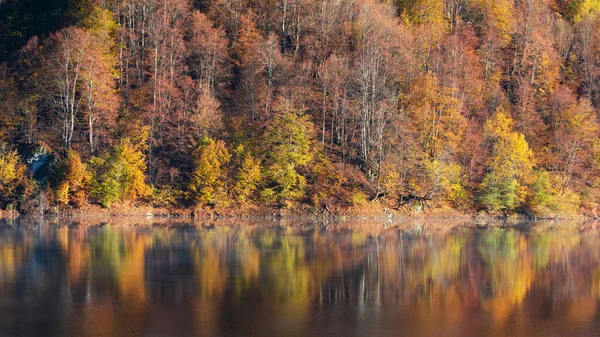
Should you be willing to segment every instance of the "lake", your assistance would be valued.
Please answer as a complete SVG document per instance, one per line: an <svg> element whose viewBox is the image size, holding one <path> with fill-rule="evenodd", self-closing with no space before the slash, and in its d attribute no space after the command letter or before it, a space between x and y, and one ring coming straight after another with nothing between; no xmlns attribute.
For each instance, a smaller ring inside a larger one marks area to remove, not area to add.
<svg viewBox="0 0 600 337"><path fill-rule="evenodd" d="M500 223L490 226L439 222L401 221L322 223L315 221L232 220L227 224L156 224L151 220L130 220L126 223L39 219L0 222L0 336L112 336L116 337L157 336L491 336L600 336L600 234L595 223L582 224L553 222L520 224L513 229Z"/></svg>

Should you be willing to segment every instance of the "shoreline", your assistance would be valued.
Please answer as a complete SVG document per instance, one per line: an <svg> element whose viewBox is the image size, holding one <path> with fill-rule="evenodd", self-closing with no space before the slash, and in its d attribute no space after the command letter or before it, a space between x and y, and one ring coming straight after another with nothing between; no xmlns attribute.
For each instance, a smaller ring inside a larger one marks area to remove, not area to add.
<svg viewBox="0 0 600 337"><path fill-rule="evenodd" d="M557 231L580 232L598 232L600 228L600 220L539 220L454 218L448 219L421 217L404 218L358 217L320 219L315 217L275 217L265 216L243 217L187 218L147 217L130 215L126 216L92 216L88 215L70 216L52 216L27 215L14 219L0 219L0 229L45 230L67 230L72 231L98 230L104 228L127 231L132 230L217 230L250 232L267 230L280 231L285 235L311 235L319 233L324 235L353 232L375 239L396 239L405 236L433 236L474 231L514 230L521 232Z"/></svg>
<svg viewBox="0 0 600 337"><path fill-rule="evenodd" d="M504 216L482 213L448 212L438 211L419 213L378 211L371 209L364 210L358 209L346 209L339 212L311 212L300 210L295 210L271 208L252 208L237 210L230 208L217 209L197 208L159 208L142 206L138 207L119 206L108 209L97 207L73 208L63 209L56 213L32 214L22 214L18 212L0 210L0 219L37 218L84 219L98 219L102 218L117 219L166 219L190 221L197 220L204 221L208 220L225 219L305 220L310 221L320 220L335 221L358 220L371 220L404 221L414 220L447 221L465 221L478 222L482 221L505 222L562 221L600 221L600 218L582 215L558 215L550 217L534 217L524 214L516 214Z"/></svg>

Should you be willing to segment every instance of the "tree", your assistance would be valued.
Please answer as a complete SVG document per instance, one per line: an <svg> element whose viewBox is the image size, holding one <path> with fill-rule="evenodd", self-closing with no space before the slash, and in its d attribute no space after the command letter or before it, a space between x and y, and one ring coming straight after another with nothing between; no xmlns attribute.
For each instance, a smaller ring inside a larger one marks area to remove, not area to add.
<svg viewBox="0 0 600 337"><path fill-rule="evenodd" d="M495 31L498 35L505 43L511 40L511 33L513 21L512 17L515 11L514 8L514 1L510 0L474 0L472 3L473 7L481 11L485 20L482 25L489 30Z"/></svg>
<svg viewBox="0 0 600 337"><path fill-rule="evenodd" d="M524 135L513 131L513 120L504 112L503 108L499 108L493 117L486 122L483 133L485 146L490 155L486 163L486 173L480 185L477 200L480 204L492 211L496 212L500 211L505 213L513 210L522 205L528 194L528 187L532 180L534 161L533 153L530 149Z"/></svg>
<svg viewBox="0 0 600 337"><path fill-rule="evenodd" d="M243 204L257 191L261 178L261 169L262 169L260 160L247 151L243 145L240 145L236 148L235 153L236 161L238 162L235 174L234 194L237 201Z"/></svg>
<svg viewBox="0 0 600 337"><path fill-rule="evenodd" d="M8 152L0 153L0 207L4 208L8 205L17 206L17 207L29 198L35 190L36 186L35 182L31 178L26 167L21 161L17 151L10 151ZM16 202L16 205L12 204Z"/></svg>
<svg viewBox="0 0 600 337"><path fill-rule="evenodd" d="M231 157L223 141L221 140L215 142L212 138L205 136L202 141L198 151L196 165L189 187L193 194L196 201L208 205L214 206L225 200L225 180L227 176L227 166Z"/></svg>
<svg viewBox="0 0 600 337"><path fill-rule="evenodd" d="M265 189L261 192L263 197L268 201L276 201L284 206L301 198L305 195L306 177L298 172L312 161L314 154L312 147L313 143L312 133L313 126L303 109L294 107L286 98L279 98L275 115L268 125L264 140L264 174L266 181Z"/></svg>
<svg viewBox="0 0 600 337"><path fill-rule="evenodd" d="M552 172L542 171L535 171L535 179L530 189L530 195L528 199L528 205L536 215L545 215L556 216L557 213L563 215L576 215L580 207L580 196L571 189L565 189L561 186L560 177Z"/></svg>
<svg viewBox="0 0 600 337"><path fill-rule="evenodd" d="M270 116L274 84L281 61L281 56L276 36L272 34L261 44L259 51L261 65L264 70L264 75L266 83L266 95L264 112L264 116Z"/></svg>
<svg viewBox="0 0 600 337"><path fill-rule="evenodd" d="M363 171L367 173L371 179L376 175L381 177L381 164L383 157L385 131L390 115L397 103L397 93L395 84L396 74L399 58L393 57L393 50L401 45L397 32L398 27L392 19L393 13L391 8L383 4L361 3L358 8L359 16L356 25L355 37L357 48L355 59L357 90L355 98L357 107L357 120L360 138L360 149L359 153Z"/></svg>
<svg viewBox="0 0 600 337"><path fill-rule="evenodd" d="M190 16L188 25L190 28L186 33L186 40L187 48L190 54L187 60L189 70L193 78L207 88L214 95L221 86L222 82L227 76L227 63L228 59L227 50L227 41L225 38L225 34L222 30L213 27L213 24L206 15L194 10Z"/></svg>
<svg viewBox="0 0 600 337"><path fill-rule="evenodd" d="M107 144L109 129L116 125L117 111L119 104L116 86L116 56L114 52L117 25L113 18L113 12L96 7L85 23L88 32L91 36L89 48L86 52L85 65L83 70L84 94L83 104L87 115L88 127L88 136L89 150L91 155L95 154L99 146L100 139Z"/></svg>
<svg viewBox="0 0 600 337"><path fill-rule="evenodd" d="M350 107L351 77L351 71L348 59L343 59L334 54L329 57L318 69L317 73L320 87L320 99L321 120L320 135L322 146L328 141L330 146L338 145L341 152L342 160L345 162L349 148L351 132L354 122ZM326 136L329 130L329 137Z"/></svg>
<svg viewBox="0 0 600 337"><path fill-rule="evenodd" d="M596 147L598 138L597 134L600 129L596 111L586 99L577 100L568 89L562 88L554 93L549 102L549 114L548 118L552 135L550 146L552 150L548 165L548 169L560 174L560 189L564 190L568 188L583 189L586 181L596 174L597 165L595 159L598 151Z"/></svg>
<svg viewBox="0 0 600 337"><path fill-rule="evenodd" d="M596 0L554 0L553 7L567 20L572 23L578 23L586 16L596 15L600 10L600 2Z"/></svg>
<svg viewBox="0 0 600 337"><path fill-rule="evenodd" d="M434 160L456 154L461 143L465 122L463 117L460 113L460 104L458 100L452 97L452 91L448 88L441 86L436 76L430 72L414 80L404 96L402 108L408 113L416 131L424 151Z"/></svg>
<svg viewBox="0 0 600 337"><path fill-rule="evenodd" d="M600 90L598 83L598 76L600 68L600 64L596 56L600 50L600 35L598 28L600 25L600 19L587 16L576 27L575 43L574 48L577 50L575 54L579 61L575 64L579 78L579 85L585 96L594 106L598 107L598 94Z"/></svg>
<svg viewBox="0 0 600 337"><path fill-rule="evenodd" d="M411 82L405 92L401 94L400 114L393 124L399 138L394 143L398 145L393 148L396 155L390 155L392 159L387 168L386 187L396 193L401 205L405 199L420 198L426 200L431 200L441 196L445 200L458 204L466 197L462 181L464 169L458 164L461 153L465 150L460 147L464 139L464 126L466 122L460 112L461 105L459 100L453 97L451 88L442 86L434 73L428 72L418 77ZM397 184L402 185L393 187Z"/></svg>
<svg viewBox="0 0 600 337"><path fill-rule="evenodd" d="M437 22L440 22L444 20L444 1L436 0L395 0L399 15L403 17L407 20L413 23L418 24Z"/></svg>
<svg viewBox="0 0 600 337"><path fill-rule="evenodd" d="M49 40L49 47L50 51L45 60L46 90L50 106L57 112L61 126L61 144L64 151L69 150L72 144L76 120L83 98L81 94L82 88L86 80L84 74L86 63L86 57L90 46L91 36L81 28L68 27L52 35Z"/></svg>
<svg viewBox="0 0 600 337"><path fill-rule="evenodd" d="M322 151L315 154L311 170L308 181L310 185L309 194L312 205L318 207L323 207L328 210L328 207L332 201L344 201L342 185L345 181L345 177L341 173L338 167L333 164Z"/></svg>
<svg viewBox="0 0 600 337"><path fill-rule="evenodd" d="M73 150L69 150L64 158L60 159L53 173L52 180L54 181L53 186L56 196L57 201L62 204L67 204L70 202L77 206L81 206L85 202L90 176L86 166L82 161L78 153Z"/></svg>
<svg viewBox="0 0 600 337"><path fill-rule="evenodd" d="M126 138L121 140L120 144L102 157L95 157L90 160L90 166L93 173L93 177L91 183L91 194L96 197L101 204L105 207L109 207L114 201L131 201L146 197L150 195L151 191L150 187L146 184L146 157L143 152L147 148L146 137L147 133L145 131L141 136L135 139Z"/></svg>
<svg viewBox="0 0 600 337"><path fill-rule="evenodd" d="M237 93L240 97L236 100L238 103L239 111L245 112L245 119L251 123L252 128L244 130L245 133L252 134L253 130L264 124L259 122L266 120L269 116L262 114L261 107L265 106L267 88L264 78L264 69L259 54L254 51L259 50L262 39L253 22L247 17L242 17L243 25L238 38L232 48L232 52L235 65L239 72L237 82L239 86Z"/></svg>

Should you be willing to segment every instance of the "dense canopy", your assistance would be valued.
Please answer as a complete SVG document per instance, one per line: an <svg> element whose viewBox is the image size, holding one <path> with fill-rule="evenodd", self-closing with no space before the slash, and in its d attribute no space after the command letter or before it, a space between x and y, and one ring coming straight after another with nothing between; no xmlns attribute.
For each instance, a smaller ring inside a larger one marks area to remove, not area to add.
<svg viewBox="0 0 600 337"><path fill-rule="evenodd" d="M600 138L598 118L600 103L600 1L594 0L76 0L6 0L0 4L0 160L6 163L0 170L0 207L32 211L54 205L83 205L143 202L156 206L191 206L232 207L253 205L324 210L354 206L377 205L413 212L435 207L506 214L514 212L541 215L586 213L597 215L600 204Z"/></svg>

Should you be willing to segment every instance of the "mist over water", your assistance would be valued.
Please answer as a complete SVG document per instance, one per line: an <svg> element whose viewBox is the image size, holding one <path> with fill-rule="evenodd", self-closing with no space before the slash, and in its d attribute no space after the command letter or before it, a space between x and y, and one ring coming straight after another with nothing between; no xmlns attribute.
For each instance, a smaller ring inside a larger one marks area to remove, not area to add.
<svg viewBox="0 0 600 337"><path fill-rule="evenodd" d="M0 230L0 336L362 336L597 336L600 332L600 233L592 228L569 224L529 224L512 228L445 225L442 221L433 225L392 223L378 224L323 225L312 223L289 225L268 223L263 224L200 227L182 224L175 226L57 223L26 221L3 222Z"/></svg>

